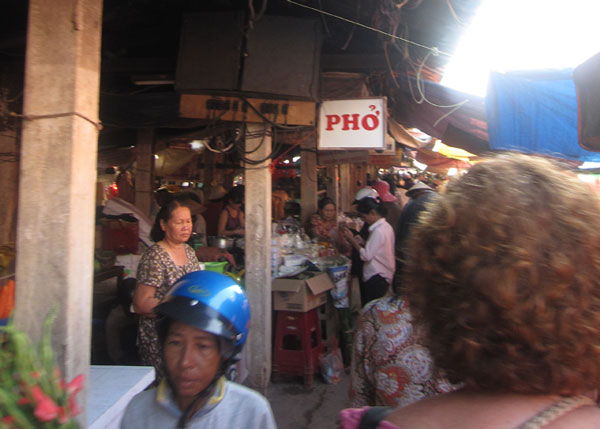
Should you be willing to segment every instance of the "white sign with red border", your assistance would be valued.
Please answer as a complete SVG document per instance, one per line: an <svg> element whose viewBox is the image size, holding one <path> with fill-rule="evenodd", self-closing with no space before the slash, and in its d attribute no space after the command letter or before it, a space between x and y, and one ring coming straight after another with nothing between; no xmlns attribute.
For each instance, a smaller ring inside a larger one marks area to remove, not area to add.
<svg viewBox="0 0 600 429"><path fill-rule="evenodd" d="M323 150L342 149L383 149L385 145L385 137L387 133L386 116L386 109L387 101L385 97L367 98L345 100L332 100L324 101L320 104L318 129L319 131L318 148Z"/></svg>

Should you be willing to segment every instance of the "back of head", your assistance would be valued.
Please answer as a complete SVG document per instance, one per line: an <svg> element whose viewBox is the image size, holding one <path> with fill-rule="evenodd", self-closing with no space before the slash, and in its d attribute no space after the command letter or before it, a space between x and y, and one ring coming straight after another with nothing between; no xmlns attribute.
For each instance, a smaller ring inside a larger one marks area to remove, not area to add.
<svg viewBox="0 0 600 429"><path fill-rule="evenodd" d="M226 204L232 203L237 204L242 204L244 203L245 193L245 188L242 184L237 186L233 187L227 194L224 199Z"/></svg>
<svg viewBox="0 0 600 429"><path fill-rule="evenodd" d="M388 182L383 180L378 180L373 186L379 195L382 201L387 202L392 202L396 200L396 197L391 194L390 191L390 186Z"/></svg>
<svg viewBox="0 0 600 429"><path fill-rule="evenodd" d="M540 394L574 394L597 388L600 381L600 205L597 197L586 185L548 160L524 155L506 154L475 164L467 174L451 183L422 216L412 232L407 246L410 250L405 271L408 297L414 314L428 329L431 350L437 365L446 370L451 381L484 390Z"/></svg>
<svg viewBox="0 0 600 429"><path fill-rule="evenodd" d="M379 215L383 217L387 214L387 210L379 198L366 197L359 200L357 204L357 211L362 214L368 214L372 210L376 212Z"/></svg>

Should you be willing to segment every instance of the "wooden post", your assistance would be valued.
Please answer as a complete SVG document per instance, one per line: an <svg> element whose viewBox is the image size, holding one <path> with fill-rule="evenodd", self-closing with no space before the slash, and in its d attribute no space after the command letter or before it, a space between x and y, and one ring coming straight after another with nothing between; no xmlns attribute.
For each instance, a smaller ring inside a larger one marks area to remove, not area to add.
<svg viewBox="0 0 600 429"><path fill-rule="evenodd" d="M335 203L338 212L341 211L340 205L338 176L339 176L339 165L332 165L327 167L326 168L326 173L329 180L327 183L327 196L332 199Z"/></svg>
<svg viewBox="0 0 600 429"><path fill-rule="evenodd" d="M341 164L339 169L340 183L340 193L339 197L340 201L340 211L349 211L351 203L354 199L354 194L351 194L351 190L353 189L351 185L350 164Z"/></svg>
<svg viewBox="0 0 600 429"><path fill-rule="evenodd" d="M246 218L245 235L245 264L246 270L245 279L246 289L251 305L251 327L248 344L249 372L249 384L262 393L266 393L271 373L271 313L272 309L271 274L271 176L269 168L270 161L266 161L256 165L246 164L245 169L245 214ZM262 160L271 153L271 140L270 133L263 137L246 137L245 151L255 151L247 155L249 159ZM247 124L247 134L257 136L265 129L262 124Z"/></svg>
<svg viewBox="0 0 600 429"><path fill-rule="evenodd" d="M102 8L102 0L30 0L25 68L24 113L21 153L17 234L16 296L15 321L18 327L25 330L35 342L40 339L44 319L50 310L58 310L53 329L53 347L65 378L69 380L79 374L87 375L90 362L90 349L96 174L98 131L98 102ZM87 394L85 390L78 397L79 405L85 410ZM80 423L85 423L85 411L80 417Z"/></svg>
<svg viewBox="0 0 600 429"><path fill-rule="evenodd" d="M135 204L145 215L150 216L153 196L154 180L154 140L155 136L154 129L147 128L138 130L137 134L136 155L135 191L136 193Z"/></svg>
<svg viewBox="0 0 600 429"><path fill-rule="evenodd" d="M306 223L310 216L316 212L317 208L317 175L316 150L316 136L312 135L301 143L301 149L308 149L301 152L300 168L301 176L301 220L303 226Z"/></svg>

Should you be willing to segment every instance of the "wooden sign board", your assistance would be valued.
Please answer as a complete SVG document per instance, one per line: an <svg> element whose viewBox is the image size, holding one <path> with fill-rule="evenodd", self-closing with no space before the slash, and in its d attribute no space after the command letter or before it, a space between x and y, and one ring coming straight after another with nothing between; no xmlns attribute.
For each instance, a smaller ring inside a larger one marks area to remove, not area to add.
<svg viewBox="0 0 600 429"><path fill-rule="evenodd" d="M182 94L180 100L180 117L214 120L262 123L266 121L260 115L275 123L285 125L305 125L314 126L316 118L316 103L309 101L281 100L250 98L246 98L247 102L236 96L222 96L187 94Z"/></svg>
<svg viewBox="0 0 600 429"><path fill-rule="evenodd" d="M318 151L318 164L322 166L326 166L342 164L357 164L366 163L369 157L368 155L368 151L365 150L361 151L354 150L352 151Z"/></svg>
<svg viewBox="0 0 600 429"><path fill-rule="evenodd" d="M389 168L395 166L397 167L402 165L402 157L393 155L369 155L367 165L374 165L380 168Z"/></svg>

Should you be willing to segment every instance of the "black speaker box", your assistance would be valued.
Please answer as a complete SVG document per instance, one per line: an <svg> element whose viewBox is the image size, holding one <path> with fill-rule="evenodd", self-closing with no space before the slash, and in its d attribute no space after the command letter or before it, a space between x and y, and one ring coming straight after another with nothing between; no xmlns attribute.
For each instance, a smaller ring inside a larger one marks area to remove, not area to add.
<svg viewBox="0 0 600 429"><path fill-rule="evenodd" d="M175 86L177 91L183 93L196 93L208 90L237 90L239 85L240 61L243 46L244 32L244 16L240 13L213 13L209 14L190 14L183 17L177 66Z"/></svg>
<svg viewBox="0 0 600 429"><path fill-rule="evenodd" d="M241 13L186 14L183 21L176 77L176 89L182 93L197 93L240 92L250 95L317 100L318 92L321 39L320 24L318 20L276 16L262 16L244 36L244 19Z"/></svg>

